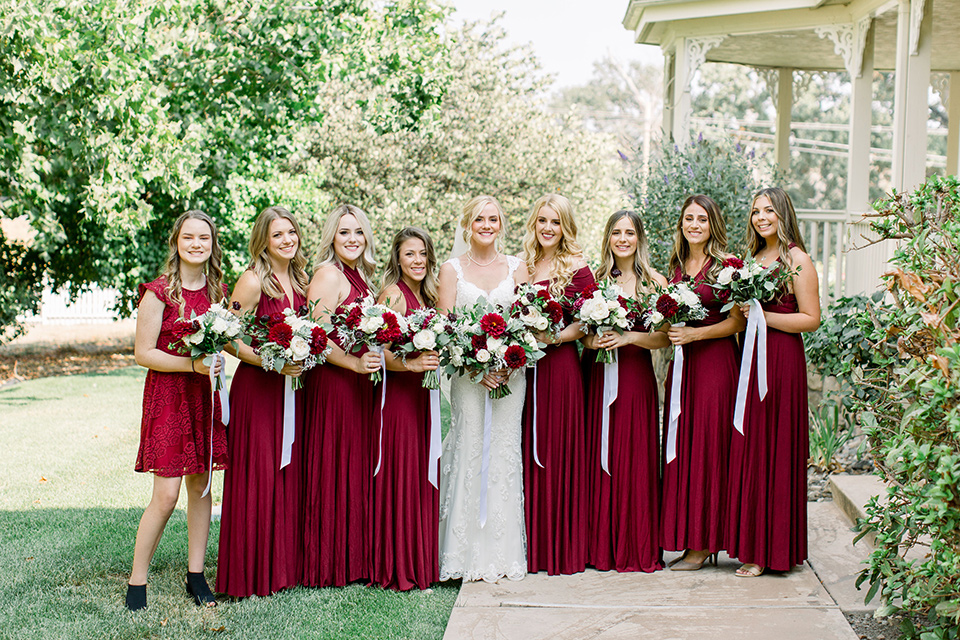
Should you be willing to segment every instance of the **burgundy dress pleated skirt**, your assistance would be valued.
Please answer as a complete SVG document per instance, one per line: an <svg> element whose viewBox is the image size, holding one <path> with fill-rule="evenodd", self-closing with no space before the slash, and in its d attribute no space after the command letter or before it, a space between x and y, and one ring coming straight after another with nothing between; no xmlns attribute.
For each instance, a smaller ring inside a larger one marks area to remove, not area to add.
<svg viewBox="0 0 960 640"><path fill-rule="evenodd" d="M575 343L569 342L546 348L546 354L536 365L536 389L533 370L528 371L522 435L524 482L524 505L527 540L527 571L533 573L545 570L548 575L571 574L584 571L587 559L586 449L584 425L583 384L578 352ZM570 300L594 280L591 271L586 266L576 273L564 292L565 299ZM534 428L536 432L537 455L542 466L538 465L534 456ZM571 310L568 305L565 309L565 321L571 322ZM534 424L534 402L536 402L536 424ZM546 281L537 284L548 285Z"/></svg>
<svg viewBox="0 0 960 640"><path fill-rule="evenodd" d="M666 389L663 406L662 489L660 531L663 550L676 551L687 549L718 551L725 548L726 511L729 453L738 369L738 353L735 339L731 337L696 341L683 345L684 357L681 391L681 412L677 426L676 457L672 462L666 463L666 453L672 381L675 371L675 361L671 363L665 383ZM723 304L715 295L713 289L698 279L692 284L709 312L707 318L688 326L703 326L720 322L727 317L719 311ZM710 268L707 262L701 274Z"/></svg>
<svg viewBox="0 0 960 640"><path fill-rule="evenodd" d="M802 337L798 334L787 333L767 328L767 367L768 393L762 402L758 393L755 361L750 377L744 417L744 435L734 431L731 446L729 481L730 494L727 541L730 555L745 563L752 563L777 571L786 571L807 559L807 502L806 471L808 455L808 412L806 366ZM763 304L764 309L776 313L792 313L798 310L793 294L787 294L777 303Z"/></svg>
<svg viewBox="0 0 960 640"><path fill-rule="evenodd" d="M285 376L242 362L235 372L230 391L231 417L228 433L228 452L233 463L225 475L216 586L216 591L236 597L264 596L298 585L302 548L302 520L301 493L303 422L303 389L295 392L295 436L290 463L280 470ZM262 293L256 312L260 315L282 312L288 305L286 296L277 300ZM296 309L307 302L301 294L294 294Z"/></svg>
<svg viewBox="0 0 960 640"><path fill-rule="evenodd" d="M601 445L604 375L604 364L596 362L596 351L586 350L584 354L586 419L589 485L588 563L599 570L634 571L652 572L663 568L659 534L660 488L658 446L659 421L657 384L649 350L630 345L617 349L618 393L610 408L608 444L609 474L602 470Z"/></svg>
<svg viewBox="0 0 960 640"><path fill-rule="evenodd" d="M380 444L381 464L379 473L374 477L373 540L373 561L372 582L395 590L425 589L439 580L439 552L438 548L439 514L439 491L429 481L430 414L429 390L422 388L423 373L388 371ZM408 314L420 305L413 294L402 281L400 287L406 299ZM382 387L377 385L374 400L378 408ZM374 440L374 466L377 460L376 434ZM379 427L375 418L374 430Z"/></svg>
<svg viewBox="0 0 960 640"><path fill-rule="evenodd" d="M328 363L310 370L305 382L303 462L304 525L302 585L307 586L343 586L354 581L368 581L371 573L372 529L371 525L372 471L373 385L368 376ZM351 292L345 304L365 295L369 291L357 272L344 266L343 271L351 283Z"/></svg>

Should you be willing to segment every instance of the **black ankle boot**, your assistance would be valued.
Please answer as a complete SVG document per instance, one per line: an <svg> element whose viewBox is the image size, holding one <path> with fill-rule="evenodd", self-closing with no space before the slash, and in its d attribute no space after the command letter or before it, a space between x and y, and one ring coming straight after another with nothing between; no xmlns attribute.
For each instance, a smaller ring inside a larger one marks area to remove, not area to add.
<svg viewBox="0 0 960 640"><path fill-rule="evenodd" d="M128 584L128 587L125 600L125 605L129 610L134 611L147 608L146 588L146 584L140 585L134 585Z"/></svg>
<svg viewBox="0 0 960 640"><path fill-rule="evenodd" d="M188 572L186 580L186 590L188 594L193 596L194 601L197 606L213 607L217 606L217 602L206 581L203 572Z"/></svg>

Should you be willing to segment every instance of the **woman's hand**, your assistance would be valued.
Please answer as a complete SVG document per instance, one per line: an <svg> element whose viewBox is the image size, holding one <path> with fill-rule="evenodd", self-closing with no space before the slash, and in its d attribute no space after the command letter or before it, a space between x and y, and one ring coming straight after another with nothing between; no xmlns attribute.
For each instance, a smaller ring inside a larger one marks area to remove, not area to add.
<svg viewBox="0 0 960 640"><path fill-rule="evenodd" d="M295 377L299 377L303 372L302 363L292 362L286 362L280 372L281 375Z"/></svg>
<svg viewBox="0 0 960 640"><path fill-rule="evenodd" d="M419 357L407 360L405 364L408 371L419 373L436 370L439 366L439 354L435 351L424 351Z"/></svg>
<svg viewBox="0 0 960 640"><path fill-rule="evenodd" d="M696 327L689 327L685 326L681 327L671 326L667 332L668 337L673 345L677 346L686 344L700 340L700 328Z"/></svg>
<svg viewBox="0 0 960 640"><path fill-rule="evenodd" d="M598 350L602 347L599 346L599 337L595 334L586 334L581 340L583 344L586 348L594 350Z"/></svg>
<svg viewBox="0 0 960 640"><path fill-rule="evenodd" d="M614 331L607 331L598 337L597 343L599 348L607 350L611 350L631 344L632 342L627 332L620 334Z"/></svg>
<svg viewBox="0 0 960 640"><path fill-rule="evenodd" d="M207 365L204 361L208 358L212 358L211 362L214 373L215 376L219 376L223 369L224 359L220 356L215 354L211 356L202 356L191 361L193 371L202 375L206 376L210 375L211 366Z"/></svg>
<svg viewBox="0 0 960 640"><path fill-rule="evenodd" d="M745 319L749 319L750 304L744 304L739 306L742 314Z"/></svg>
<svg viewBox="0 0 960 640"><path fill-rule="evenodd" d="M372 351L368 351L358 358L354 367L354 371L359 374L371 374L380 369L382 365L380 354Z"/></svg>
<svg viewBox="0 0 960 640"><path fill-rule="evenodd" d="M509 376L509 371L505 369L501 369L484 375L480 383L489 390L492 390L506 383Z"/></svg>

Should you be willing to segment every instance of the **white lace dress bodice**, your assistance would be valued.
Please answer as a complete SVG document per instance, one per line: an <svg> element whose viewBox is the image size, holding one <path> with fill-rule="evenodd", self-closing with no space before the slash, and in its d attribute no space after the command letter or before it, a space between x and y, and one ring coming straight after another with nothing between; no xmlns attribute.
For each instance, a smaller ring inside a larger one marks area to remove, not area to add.
<svg viewBox="0 0 960 640"><path fill-rule="evenodd" d="M487 389L465 377L455 376L451 381L451 428L444 441L441 459L440 514L440 579L484 580L492 583L504 577L514 580L522 579L526 573L526 539L524 519L521 436L521 424L526 384L524 375L513 375L508 383L513 393L503 399L493 400L490 444L486 525L480 526L481 463L482 459L484 406L488 396ZM457 274L456 307L471 306L482 296L494 304L508 303L514 289L513 274L522 263L517 257L507 256L509 274L489 293L465 279L458 257L450 261Z"/></svg>

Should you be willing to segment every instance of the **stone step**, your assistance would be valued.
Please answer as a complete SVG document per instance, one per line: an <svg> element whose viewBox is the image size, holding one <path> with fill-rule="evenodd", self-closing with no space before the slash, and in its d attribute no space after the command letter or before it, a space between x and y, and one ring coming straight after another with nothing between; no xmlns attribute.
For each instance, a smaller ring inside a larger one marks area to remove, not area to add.
<svg viewBox="0 0 960 640"><path fill-rule="evenodd" d="M885 484L878 476L871 474L862 475L840 474L832 474L829 481L830 488L835 504L846 516L853 525L860 519L866 518L865 506L873 496L885 495L886 489ZM875 546L875 537L872 533L863 538L871 547Z"/></svg>
<svg viewBox="0 0 960 640"><path fill-rule="evenodd" d="M877 598L869 604L864 604L865 590L858 590L855 585L858 574L864 567L872 547L862 539L854 546L853 539L856 535L848 518L837 506L835 502L812 503L808 504L808 535L809 563L824 587L844 613L861 613L875 611L878 605Z"/></svg>

